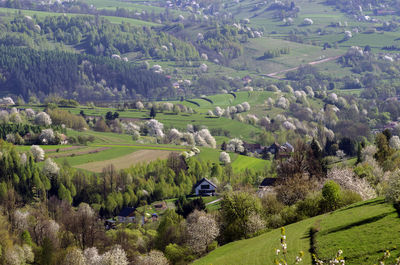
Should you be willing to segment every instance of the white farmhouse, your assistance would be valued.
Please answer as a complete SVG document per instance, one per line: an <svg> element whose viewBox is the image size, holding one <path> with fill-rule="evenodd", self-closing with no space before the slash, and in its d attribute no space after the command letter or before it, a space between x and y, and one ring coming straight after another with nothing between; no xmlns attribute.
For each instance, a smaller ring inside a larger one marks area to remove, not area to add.
<svg viewBox="0 0 400 265"><path fill-rule="evenodd" d="M211 196L215 194L217 186L212 182L206 178L203 178L195 184L193 188L196 196Z"/></svg>

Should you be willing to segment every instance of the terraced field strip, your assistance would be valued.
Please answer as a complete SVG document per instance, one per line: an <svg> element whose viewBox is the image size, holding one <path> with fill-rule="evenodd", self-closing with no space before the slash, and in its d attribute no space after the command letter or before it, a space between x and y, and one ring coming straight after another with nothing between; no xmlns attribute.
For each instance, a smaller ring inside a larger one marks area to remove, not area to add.
<svg viewBox="0 0 400 265"><path fill-rule="evenodd" d="M58 152L65 152L73 150L86 148L86 146L73 146L62 148L61 146L58 148L49 149L45 150L45 153L48 153L57 152L58 149Z"/></svg>
<svg viewBox="0 0 400 265"><path fill-rule="evenodd" d="M186 151L190 148L186 147L165 147L157 145L133 145L125 144L121 145L115 144L111 144L101 145L97 144L93 146L100 147L119 147L136 148L152 150L157 150L176 151L180 152L182 151Z"/></svg>
<svg viewBox="0 0 400 265"><path fill-rule="evenodd" d="M85 148L84 150L78 151L69 152L57 153L53 153L48 155L49 157L56 158L66 157L83 155L90 154L92 154L100 152L112 148L110 147L92 147L90 148Z"/></svg>
<svg viewBox="0 0 400 265"><path fill-rule="evenodd" d="M86 170L98 173L102 172L103 168L108 165L113 164L117 170L123 169L139 163L145 163L157 160L158 159L164 159L168 158L169 154L174 151L160 150L140 150L135 152L134 152L127 155L112 159L102 161L92 162L75 166L75 167Z"/></svg>

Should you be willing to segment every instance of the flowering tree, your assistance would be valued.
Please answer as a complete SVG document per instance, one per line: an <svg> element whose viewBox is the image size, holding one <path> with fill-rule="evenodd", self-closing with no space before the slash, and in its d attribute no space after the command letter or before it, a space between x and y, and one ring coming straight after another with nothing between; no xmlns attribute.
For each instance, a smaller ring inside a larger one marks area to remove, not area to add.
<svg viewBox="0 0 400 265"><path fill-rule="evenodd" d="M217 106L214 111L214 115L218 117L220 117L224 114L224 110L218 106Z"/></svg>
<svg viewBox="0 0 400 265"><path fill-rule="evenodd" d="M187 218L187 224L186 228L188 237L187 242L188 246L196 253L200 254L205 252L208 245L212 243L219 234L219 229L218 225L214 219L211 215L204 212L195 210L194 212L190 214Z"/></svg>
<svg viewBox="0 0 400 265"><path fill-rule="evenodd" d="M0 104L8 106L12 105L16 105L15 104L12 98L10 97L5 97L1 99L0 100Z"/></svg>
<svg viewBox="0 0 400 265"><path fill-rule="evenodd" d="M251 108L249 103L248 102L244 102L241 104L245 112L249 111L250 109Z"/></svg>
<svg viewBox="0 0 400 265"><path fill-rule="evenodd" d="M167 137L168 138L168 142L171 143L179 144L180 142L181 137L182 139L182 133L177 130L177 129L174 128L170 130Z"/></svg>
<svg viewBox="0 0 400 265"><path fill-rule="evenodd" d="M43 170L44 173L48 175L58 175L58 174L60 170L58 166L51 158L47 158L44 163Z"/></svg>
<svg viewBox="0 0 400 265"><path fill-rule="evenodd" d="M37 114L35 118L35 123L39 125L47 126L52 124L52 121L50 117L47 113L43 112L41 112Z"/></svg>
<svg viewBox="0 0 400 265"><path fill-rule="evenodd" d="M129 263L125 252L120 246L116 245L110 250L102 255L102 265L128 265Z"/></svg>
<svg viewBox="0 0 400 265"><path fill-rule="evenodd" d="M229 164L231 161L229 154L225 152L221 152L220 155L219 159L220 161L221 162L225 164Z"/></svg>
<svg viewBox="0 0 400 265"><path fill-rule="evenodd" d="M400 148L400 140L399 136L392 136L389 141L389 146L394 149L397 150L399 150Z"/></svg>
<svg viewBox="0 0 400 265"><path fill-rule="evenodd" d="M197 146L207 146L212 148L216 148L216 143L215 139L211 134L208 129L202 129L201 131L195 132L194 137Z"/></svg>
<svg viewBox="0 0 400 265"><path fill-rule="evenodd" d="M44 156L45 154L44 150L40 147L36 145L32 145L30 149L31 153L32 151L33 157L34 157L36 161L40 161L44 160Z"/></svg>
<svg viewBox="0 0 400 265"><path fill-rule="evenodd" d="M53 143L55 139L55 135L53 129L44 129L39 136L39 140L40 140L42 144L51 144Z"/></svg>
<svg viewBox="0 0 400 265"><path fill-rule="evenodd" d="M101 254L100 256L96 247L92 247L84 250L83 254L85 259L86 265L96 265L101 264L102 260Z"/></svg>
<svg viewBox="0 0 400 265"><path fill-rule="evenodd" d="M244 152L244 150L243 141L237 138L234 138L230 140L226 147L226 150L229 152L240 152L238 153Z"/></svg>
<svg viewBox="0 0 400 265"><path fill-rule="evenodd" d="M161 251L156 250L152 250L146 255L139 257L139 258L136 264L141 265L169 265L169 263L167 259Z"/></svg>
<svg viewBox="0 0 400 265"><path fill-rule="evenodd" d="M135 107L140 110L144 109L144 106L142 102L141 101L137 101L139 102L136 102Z"/></svg>
<svg viewBox="0 0 400 265"><path fill-rule="evenodd" d="M281 108L286 109L289 107L289 101L284 97L280 97L276 103L276 106Z"/></svg>
<svg viewBox="0 0 400 265"><path fill-rule="evenodd" d="M160 137L164 137L164 135L163 131L164 125L156 120L154 119L152 119L148 121L147 120L146 125L148 129L150 137L151 136Z"/></svg>
<svg viewBox="0 0 400 265"><path fill-rule="evenodd" d="M365 179L360 178L355 175L352 169L348 168L342 168L334 167L327 173L327 178L334 181L339 184L342 188L346 189L351 190L359 194L364 200L374 198L376 197L376 192Z"/></svg>
<svg viewBox="0 0 400 265"><path fill-rule="evenodd" d="M33 118L35 115L35 111L33 109L29 108L25 110L25 112L28 118Z"/></svg>

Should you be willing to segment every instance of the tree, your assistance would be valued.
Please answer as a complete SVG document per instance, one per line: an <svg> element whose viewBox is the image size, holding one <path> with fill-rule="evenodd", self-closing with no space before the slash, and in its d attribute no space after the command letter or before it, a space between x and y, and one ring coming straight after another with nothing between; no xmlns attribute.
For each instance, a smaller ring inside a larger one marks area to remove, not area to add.
<svg viewBox="0 0 400 265"><path fill-rule="evenodd" d="M375 144L378 150L377 151L374 156L374 157L378 162L381 166L382 166L387 159L393 154L394 150L389 146L388 137L383 133L378 133L376 136L375 140Z"/></svg>
<svg viewBox="0 0 400 265"><path fill-rule="evenodd" d="M332 180L328 180L324 185L322 189L323 203L323 207L324 207L326 211L330 211L334 210L339 207L340 193L340 187L337 183Z"/></svg>
<svg viewBox="0 0 400 265"><path fill-rule="evenodd" d="M249 237L249 230L248 223L251 216L260 214L261 210L261 204L259 200L255 195L245 192L235 192L231 193L227 193L224 197L221 204L222 226L222 234L224 242L229 242L243 238Z"/></svg>
<svg viewBox="0 0 400 265"><path fill-rule="evenodd" d="M30 149L31 153L32 151L33 156L36 161L40 161L44 160L44 156L45 154L44 150L40 147L36 145L32 145Z"/></svg>
<svg viewBox="0 0 400 265"><path fill-rule="evenodd" d="M129 263L125 252L120 246L116 245L110 250L102 255L102 265L128 265Z"/></svg>
<svg viewBox="0 0 400 265"><path fill-rule="evenodd" d="M150 111L150 118L153 119L156 117L156 111L154 106L153 106Z"/></svg>
<svg viewBox="0 0 400 265"><path fill-rule="evenodd" d="M48 126L52 124L52 121L50 117L47 113L43 112L41 112L37 114L35 118L35 122L37 125Z"/></svg>
<svg viewBox="0 0 400 265"><path fill-rule="evenodd" d="M85 259L81 250L77 248L71 248L69 249L68 249L64 259L62 263L62 265L86 265Z"/></svg>
<svg viewBox="0 0 400 265"><path fill-rule="evenodd" d="M55 176L59 174L60 169L56 163L50 158L47 158L44 163L43 170L43 171L46 175L50 175Z"/></svg>
<svg viewBox="0 0 400 265"><path fill-rule="evenodd" d="M163 217L157 230L158 233L156 243L157 249L164 250L166 246L170 243L174 243L178 244L182 243L183 239L184 232L184 220L182 216L177 214L174 210L167 210Z"/></svg>
<svg viewBox="0 0 400 265"><path fill-rule="evenodd" d="M229 164L231 161L229 154L225 152L221 152L220 155L219 159L221 163L222 162L224 164Z"/></svg>
<svg viewBox="0 0 400 265"><path fill-rule="evenodd" d="M139 257L139 258L136 264L141 265L169 265L169 263L167 259L161 251L153 250L146 255Z"/></svg>
<svg viewBox="0 0 400 265"><path fill-rule="evenodd" d="M201 211L196 210L188 216L186 229L188 237L187 242L188 246L197 254L201 254L205 252L207 248L207 246L213 242L219 234L219 228L216 222L212 216Z"/></svg>

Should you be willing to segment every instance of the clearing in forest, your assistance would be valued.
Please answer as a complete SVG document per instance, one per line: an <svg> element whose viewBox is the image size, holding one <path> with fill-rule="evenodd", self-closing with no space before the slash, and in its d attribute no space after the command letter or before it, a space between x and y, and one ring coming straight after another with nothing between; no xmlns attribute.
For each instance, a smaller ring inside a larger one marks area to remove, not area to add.
<svg viewBox="0 0 400 265"><path fill-rule="evenodd" d="M121 170L119 169L127 168L133 165L140 163L144 163L154 161L158 159L164 159L168 158L169 154L174 151L156 150L140 150L135 152L134 152L127 155L112 159L103 161L99 161L78 165L75 167L79 168L98 173L102 172L102 169L108 165L113 164L116 170Z"/></svg>

